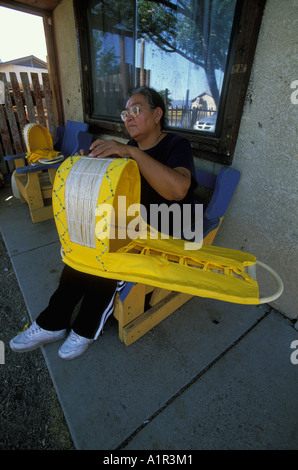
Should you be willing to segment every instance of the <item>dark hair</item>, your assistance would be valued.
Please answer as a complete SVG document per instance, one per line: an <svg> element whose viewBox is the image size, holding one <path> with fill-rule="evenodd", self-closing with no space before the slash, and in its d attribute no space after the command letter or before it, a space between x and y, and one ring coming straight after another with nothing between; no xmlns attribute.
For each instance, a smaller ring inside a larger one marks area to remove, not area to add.
<svg viewBox="0 0 298 470"><path fill-rule="evenodd" d="M163 114L160 121L161 129L163 131L166 127L166 107L163 99L159 93L155 90L151 88L145 86L141 86L136 88L131 91L130 96L130 97L138 93L143 95L146 99L152 109L156 109L158 107L162 108Z"/></svg>

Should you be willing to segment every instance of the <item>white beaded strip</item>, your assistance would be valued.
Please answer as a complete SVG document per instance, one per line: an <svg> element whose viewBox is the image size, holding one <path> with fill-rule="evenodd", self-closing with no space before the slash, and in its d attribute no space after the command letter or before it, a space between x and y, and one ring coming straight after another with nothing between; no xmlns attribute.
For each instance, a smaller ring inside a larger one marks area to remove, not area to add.
<svg viewBox="0 0 298 470"><path fill-rule="evenodd" d="M83 246L95 248L95 213L99 192L104 176L109 165L115 159L98 159L85 157L81 157L74 165L70 171L66 181L65 196L65 206L67 223L70 240Z"/></svg>

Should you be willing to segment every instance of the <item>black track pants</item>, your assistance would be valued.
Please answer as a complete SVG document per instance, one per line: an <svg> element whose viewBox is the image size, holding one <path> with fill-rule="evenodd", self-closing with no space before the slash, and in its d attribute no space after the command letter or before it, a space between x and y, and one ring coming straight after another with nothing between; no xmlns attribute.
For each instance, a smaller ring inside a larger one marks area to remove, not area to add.
<svg viewBox="0 0 298 470"><path fill-rule="evenodd" d="M79 272L65 265L61 275L59 286L52 296L46 309L41 312L36 321L41 328L48 330L54 330L69 329L72 315L75 307L82 298L82 302L78 314L71 328L78 334L90 339L99 334L99 328L103 328L104 323L113 311L113 300L116 290L121 290L125 283L119 283L115 280L108 279Z"/></svg>

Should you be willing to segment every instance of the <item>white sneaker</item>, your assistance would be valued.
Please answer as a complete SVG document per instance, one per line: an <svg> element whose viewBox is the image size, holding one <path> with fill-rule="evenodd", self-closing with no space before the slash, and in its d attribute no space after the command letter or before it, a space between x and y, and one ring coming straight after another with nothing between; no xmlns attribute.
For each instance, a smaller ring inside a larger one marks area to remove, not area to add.
<svg viewBox="0 0 298 470"><path fill-rule="evenodd" d="M25 352L33 350L44 344L53 342L61 339L65 337L67 329L56 331L51 331L43 329L34 322L29 328L17 335L11 340L9 344L12 350L16 352Z"/></svg>
<svg viewBox="0 0 298 470"><path fill-rule="evenodd" d="M79 356L85 352L94 340L87 338L81 336L76 334L72 329L67 339L60 348L58 354L60 358L67 359L73 359Z"/></svg>

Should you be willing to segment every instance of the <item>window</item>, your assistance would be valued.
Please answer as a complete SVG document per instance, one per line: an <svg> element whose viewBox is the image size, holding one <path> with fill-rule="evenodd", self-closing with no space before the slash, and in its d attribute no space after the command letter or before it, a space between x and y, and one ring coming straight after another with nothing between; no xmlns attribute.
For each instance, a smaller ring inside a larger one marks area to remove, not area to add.
<svg viewBox="0 0 298 470"><path fill-rule="evenodd" d="M81 46L86 119L89 123L113 133L123 133L124 129L120 119L120 113L124 106L131 89L140 85L146 85L154 88L162 94L167 104L167 119L170 130L186 134L191 141L195 152L203 157L224 163L230 163L238 123L231 123L231 119L237 119L235 103L231 107L231 85L233 74L242 75L248 82L247 63L239 63L235 68L235 59L240 36L239 29L247 20L249 11L249 26L259 24L263 5L252 10L252 4L265 3L255 0L171 0L150 1L146 0L89 0L85 2L75 1L75 8ZM251 41L252 32L246 23L247 48ZM238 104L241 87L238 83L238 90L234 90L234 98ZM230 134L226 134L227 129L232 130ZM233 115L228 111L234 108ZM254 27L254 32L259 30Z"/></svg>

